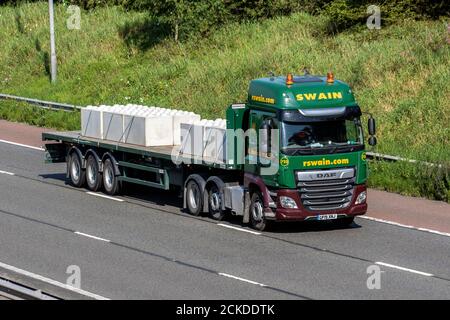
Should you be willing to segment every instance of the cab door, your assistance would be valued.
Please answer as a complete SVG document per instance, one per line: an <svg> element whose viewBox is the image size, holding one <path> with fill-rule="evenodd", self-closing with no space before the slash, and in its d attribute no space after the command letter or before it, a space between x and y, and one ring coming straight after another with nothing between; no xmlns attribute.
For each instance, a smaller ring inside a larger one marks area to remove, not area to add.
<svg viewBox="0 0 450 320"><path fill-rule="evenodd" d="M274 151L273 140L279 137L272 137L273 131L278 129L278 122L275 113L265 111L251 110L249 118L249 129L246 133L246 154L244 168L245 172L260 176L264 179L267 185L272 185L276 184L276 173L268 175L264 174L269 170L266 169L275 163L273 161L278 161L278 147ZM278 162L276 164L278 167Z"/></svg>

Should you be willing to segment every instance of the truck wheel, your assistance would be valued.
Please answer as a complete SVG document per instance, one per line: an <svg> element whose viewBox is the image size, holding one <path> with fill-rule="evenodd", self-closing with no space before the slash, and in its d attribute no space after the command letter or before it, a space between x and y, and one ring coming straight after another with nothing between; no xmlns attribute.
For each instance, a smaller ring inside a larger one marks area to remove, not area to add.
<svg viewBox="0 0 450 320"><path fill-rule="evenodd" d="M77 153L73 152L70 156L69 161L68 168L69 166L69 173L71 184L75 187L79 188L83 187L83 186L85 182L85 172L82 168L81 160Z"/></svg>
<svg viewBox="0 0 450 320"><path fill-rule="evenodd" d="M264 209L263 200L262 196L259 191L257 191L252 194L250 208L249 207L250 212L249 217L250 215L250 221L252 228L253 228L259 231L263 231L266 229L268 222L265 217L264 214Z"/></svg>
<svg viewBox="0 0 450 320"><path fill-rule="evenodd" d="M94 156L93 155L89 155L86 165L86 179L87 185L90 190L95 192L99 190L101 188L102 184L102 173L99 172L99 166L98 162Z"/></svg>
<svg viewBox="0 0 450 320"><path fill-rule="evenodd" d="M105 160L103 168L103 181L104 191L109 195L116 195L119 191L119 182L117 177L115 173L114 167L112 162L109 158Z"/></svg>
<svg viewBox="0 0 450 320"><path fill-rule="evenodd" d="M188 210L191 215L197 216L202 212L203 204L203 194L200 187L196 181L195 180L191 180L187 183L186 190L186 202Z"/></svg>
<svg viewBox="0 0 450 320"><path fill-rule="evenodd" d="M225 215L225 211L223 210L222 209L222 202L223 196L216 184L211 184L213 185L209 188L208 195L208 201L209 213L212 218L219 221L223 219Z"/></svg>

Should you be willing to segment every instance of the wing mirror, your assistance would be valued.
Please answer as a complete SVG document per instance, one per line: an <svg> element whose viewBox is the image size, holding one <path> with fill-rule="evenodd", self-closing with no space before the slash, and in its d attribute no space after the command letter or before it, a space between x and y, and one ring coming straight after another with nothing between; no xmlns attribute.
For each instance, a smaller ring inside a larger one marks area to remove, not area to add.
<svg viewBox="0 0 450 320"><path fill-rule="evenodd" d="M376 123L375 119L371 116L370 117L368 120L368 131L370 136L368 140L368 142L370 146L374 146L377 144L377 140L375 136L376 132Z"/></svg>
<svg viewBox="0 0 450 320"><path fill-rule="evenodd" d="M371 116L368 120L368 129L369 135L374 136L376 133L376 124L375 119Z"/></svg>

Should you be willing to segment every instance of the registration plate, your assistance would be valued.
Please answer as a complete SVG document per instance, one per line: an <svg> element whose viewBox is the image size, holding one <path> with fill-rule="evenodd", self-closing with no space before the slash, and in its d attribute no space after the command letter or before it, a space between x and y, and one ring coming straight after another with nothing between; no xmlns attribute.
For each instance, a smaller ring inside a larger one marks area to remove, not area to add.
<svg viewBox="0 0 450 320"><path fill-rule="evenodd" d="M327 214L325 215L319 215L317 216L317 220L330 220L337 219L337 214Z"/></svg>

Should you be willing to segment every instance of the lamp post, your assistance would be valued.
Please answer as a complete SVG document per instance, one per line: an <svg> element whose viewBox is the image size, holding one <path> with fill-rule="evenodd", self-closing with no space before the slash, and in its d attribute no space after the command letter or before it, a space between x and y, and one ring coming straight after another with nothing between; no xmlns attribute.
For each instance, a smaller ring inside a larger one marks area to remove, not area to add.
<svg viewBox="0 0 450 320"><path fill-rule="evenodd" d="M57 72L57 65L56 54L55 43L54 22L54 9L53 0L49 0L49 8L50 30L50 47L51 53L50 57L51 71L51 82L54 83L56 82Z"/></svg>

